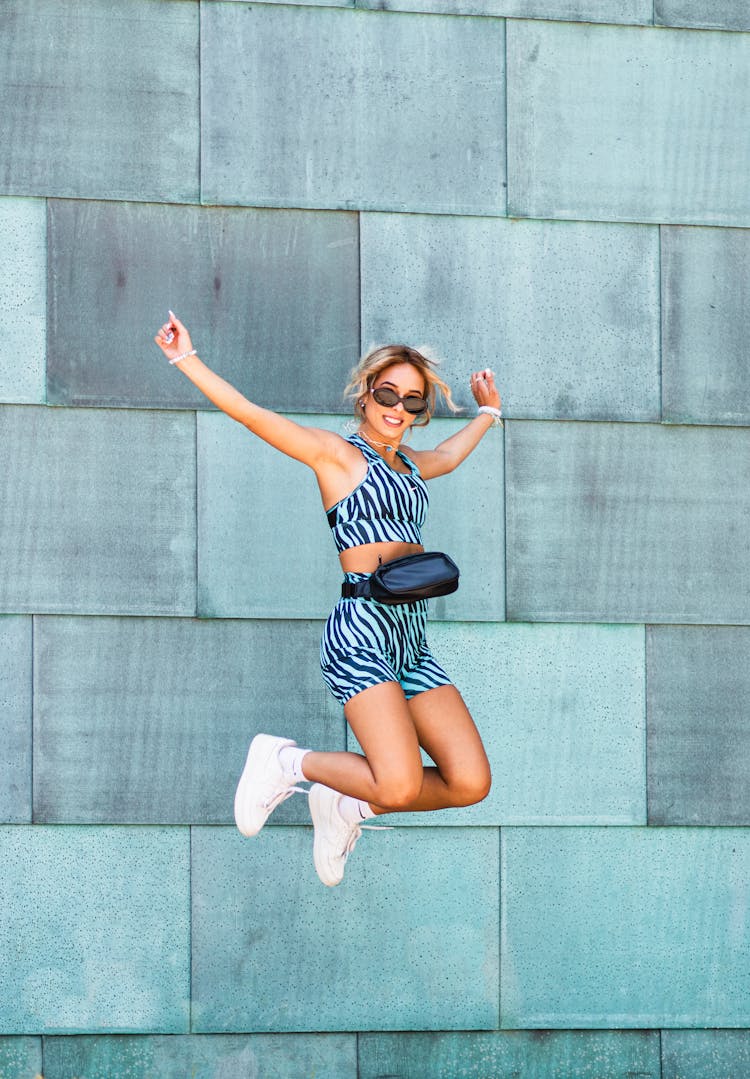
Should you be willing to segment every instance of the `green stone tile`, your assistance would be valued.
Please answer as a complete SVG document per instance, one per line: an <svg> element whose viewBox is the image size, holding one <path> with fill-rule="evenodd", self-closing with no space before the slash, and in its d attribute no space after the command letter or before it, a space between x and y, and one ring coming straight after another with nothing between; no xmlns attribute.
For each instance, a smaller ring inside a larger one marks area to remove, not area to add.
<svg viewBox="0 0 750 1079"><path fill-rule="evenodd" d="M0 266L0 320L2 327L0 338L0 401L24 403L42 403L45 399L46 278L46 230L44 201L35 199L0 198L0 246L3 256Z"/></svg>
<svg viewBox="0 0 750 1079"><path fill-rule="evenodd" d="M32 731L32 618L17 616L0 616L0 736L3 748L0 758L0 821L4 823L31 823Z"/></svg>
<svg viewBox="0 0 750 1079"><path fill-rule="evenodd" d="M659 24L683 27L712 28L728 30L750 30L750 10L742 0L654 0L654 21Z"/></svg>
<svg viewBox="0 0 750 1079"><path fill-rule="evenodd" d="M222 415L201 412L198 416L198 449L199 611L205 617L326 617L340 594L341 569L313 473L262 442ZM430 483L431 510L423 536L427 545L448 551L462 570L461 587L455 595L434 602L434 618L498 619L504 614L504 558L502 433L492 428L474 454L454 473ZM414 448L435 446L460 426L460 421L438 419L413 437ZM346 438L352 432L343 416L297 417L300 423L336 431Z"/></svg>
<svg viewBox="0 0 750 1079"><path fill-rule="evenodd" d="M45 1079L153 1079L272 1079L357 1079L356 1040L354 1035L320 1034L257 1035L83 1036L45 1038Z"/></svg>
<svg viewBox="0 0 750 1079"><path fill-rule="evenodd" d="M454 1033L364 1033L359 1035L359 1079L456 1079L609 1079L661 1079L659 1032L509 1031L484 1033L467 1031Z"/></svg>
<svg viewBox="0 0 750 1079"><path fill-rule="evenodd" d="M663 416L667 421L730 424L747 424L750 420L750 391L746 376L748 335L750 331L750 315L738 282L745 280L750 272L750 231L744 229L669 227L662 229L663 365Z"/></svg>
<svg viewBox="0 0 750 1079"><path fill-rule="evenodd" d="M750 466L750 430L724 427L669 427L657 425L514 422L506 424L508 619L523 621L597 621L750 623L750 571L745 544L750 498L744 478Z"/></svg>
<svg viewBox="0 0 750 1079"><path fill-rule="evenodd" d="M56 0L8 0L0 13L0 107L13 120L6 132L0 175L0 190L6 193L118 199L197 201L199 190L198 4L178 2L165 4L157 0L131 0L126 4L103 4L98 0L76 0L76 4L61 4Z"/></svg>
<svg viewBox="0 0 750 1079"><path fill-rule="evenodd" d="M419 1029L495 1029L498 1024L498 926L499 922L498 833L495 829L456 830L404 829L365 832L347 865L346 880L336 889L325 888L316 877L312 861L312 828L271 828L249 843L231 829L198 828L193 830L192 855L193 930L192 939L192 1029L196 1032Z"/></svg>
<svg viewBox="0 0 750 1079"><path fill-rule="evenodd" d="M741 829L571 828L503 829L501 869L503 883L501 996L503 1028L615 1028L748 1026L750 1017L750 971L746 959L749 942L745 898L750 862L750 832Z"/></svg>
<svg viewBox="0 0 750 1079"><path fill-rule="evenodd" d="M0 612L193 614L195 610L195 425L193 416L164 412L64 409L8 405L0 407L0 445L6 466L0 474L0 588Z"/></svg>
<svg viewBox="0 0 750 1079"><path fill-rule="evenodd" d="M603 824L646 824L646 782L644 630L637 626L492 624L444 624L432 626L428 636L433 653L456 683L480 731L493 771L493 787L488 797L477 806L434 813L389 815L388 825ZM360 751L353 734L347 733L351 749Z"/></svg>
<svg viewBox="0 0 750 1079"><path fill-rule="evenodd" d="M0 1033L76 1033L84 1030L178 1032L187 1030L189 1000L189 832L184 829L0 827L0 905L4 913L0 929Z"/></svg>
<svg viewBox="0 0 750 1079"><path fill-rule="evenodd" d="M14 1036L0 1037L0 1079L39 1079L42 1069L42 1047L41 1038Z"/></svg>
<svg viewBox="0 0 750 1079"><path fill-rule="evenodd" d="M741 825L750 823L750 792L747 787L750 770L750 723L746 704L750 690L750 630L742 627L650 626L647 641L648 699L648 788L649 824Z"/></svg>
<svg viewBox="0 0 750 1079"><path fill-rule="evenodd" d="M233 823L233 795L252 736L260 731L278 734L319 749L344 749L342 712L321 680L318 659L320 624L306 622L163 619L41 617L36 621L35 648L34 820L38 822L82 823ZM283 804L274 815L273 823L310 821L306 798L296 797Z"/></svg>
<svg viewBox="0 0 750 1079"><path fill-rule="evenodd" d="M203 360L259 404L304 412L337 411L342 408L342 389L359 354L358 222L354 213L199 207L53 199L50 203L49 258L50 273L49 400L57 404L213 408L207 398L165 360L152 338L171 308L188 326Z"/></svg>
<svg viewBox="0 0 750 1079"><path fill-rule="evenodd" d="M521 18L563 19L573 21L578 20L595 22L649 24L653 21L653 0L575 0L357 0L356 6L379 10L402 11L449 14L491 15Z"/></svg>
<svg viewBox="0 0 750 1079"><path fill-rule="evenodd" d="M744 119L750 108L750 55L743 37L735 34L513 20L508 23L508 212L510 216L624 220L628 221L738 225L750 224L750 190L746 181L750 166L750 136Z"/></svg>
<svg viewBox="0 0 750 1079"><path fill-rule="evenodd" d="M750 1073L750 1030L664 1030L662 1034L662 1079L737 1079Z"/></svg>
<svg viewBox="0 0 750 1079"><path fill-rule="evenodd" d="M445 375L456 391L457 402L473 414L476 407L468 387L470 372L490 366L496 373L507 417L646 420L660 418L660 325L658 229L645 226L392 214L364 214L361 229L363 315L362 344L392 340L427 342L446 362Z"/></svg>
<svg viewBox="0 0 750 1079"><path fill-rule="evenodd" d="M209 203L311 207L388 209L448 213L505 213L504 21L456 17L434 18L329 8L211 3L201 7L202 201Z"/></svg>

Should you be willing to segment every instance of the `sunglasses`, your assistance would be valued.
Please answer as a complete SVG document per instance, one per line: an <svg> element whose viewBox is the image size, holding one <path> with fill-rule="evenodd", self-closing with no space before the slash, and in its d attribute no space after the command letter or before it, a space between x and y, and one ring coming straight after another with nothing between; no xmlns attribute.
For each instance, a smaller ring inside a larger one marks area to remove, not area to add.
<svg viewBox="0 0 750 1079"><path fill-rule="evenodd" d="M378 405L385 407L393 407L400 402L403 406L405 411L413 415L419 415L427 411L428 407L427 400L419 396L409 396L403 397L397 394L393 389L386 387L377 387L371 389L372 396Z"/></svg>

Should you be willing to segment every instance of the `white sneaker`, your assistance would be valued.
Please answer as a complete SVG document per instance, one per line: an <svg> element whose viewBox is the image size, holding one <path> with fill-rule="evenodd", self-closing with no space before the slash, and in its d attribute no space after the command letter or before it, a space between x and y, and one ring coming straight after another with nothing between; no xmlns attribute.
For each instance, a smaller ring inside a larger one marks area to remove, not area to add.
<svg viewBox="0 0 750 1079"><path fill-rule="evenodd" d="M345 820L339 810L340 793L316 782L309 791L311 814L314 826L314 843L313 854L315 867L320 880L329 887L337 886L343 878L346 861L362 833L362 826Z"/></svg>
<svg viewBox="0 0 750 1079"><path fill-rule="evenodd" d="M252 739L245 764L236 792L234 802L234 813L237 826L242 834L249 837L258 834L273 810L296 791L307 793L303 788L296 787L285 775L278 758L279 751L286 746L296 746L296 741L259 733Z"/></svg>

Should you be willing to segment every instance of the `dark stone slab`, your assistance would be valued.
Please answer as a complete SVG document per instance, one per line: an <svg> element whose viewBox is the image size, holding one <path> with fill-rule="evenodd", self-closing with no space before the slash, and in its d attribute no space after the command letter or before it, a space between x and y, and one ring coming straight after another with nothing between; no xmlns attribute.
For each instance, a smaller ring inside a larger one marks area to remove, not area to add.
<svg viewBox="0 0 750 1079"><path fill-rule="evenodd" d="M0 407L0 445L5 466L0 472L0 611L19 613L99 613L192 615L195 611L195 417L178 413L68 409L8 405Z"/></svg>
<svg viewBox="0 0 750 1079"><path fill-rule="evenodd" d="M356 1036L335 1034L260 1034L256 1035L145 1035L46 1037L44 1043L45 1079L70 1079L74 1075L86 1079L230 1079L299 1079L310 1076L326 1079L357 1079Z"/></svg>
<svg viewBox="0 0 750 1079"><path fill-rule="evenodd" d="M659 1031L536 1031L405 1033L363 1033L359 1035L359 1079L383 1079L388 1076L403 1079L521 1079L605 1079L661 1079Z"/></svg>
<svg viewBox="0 0 750 1079"><path fill-rule="evenodd" d="M724 427L674 427L644 424L598 424L513 421L506 424L506 530L508 618L515 621L692 622L750 624L750 540L746 523L750 514L750 430Z"/></svg>
<svg viewBox="0 0 750 1079"><path fill-rule="evenodd" d="M659 24L683 27L710 28L729 30L750 30L750 10L744 0L654 0L654 21Z"/></svg>
<svg viewBox="0 0 750 1079"><path fill-rule="evenodd" d="M0 178L0 192L12 194L197 202L199 194L199 12L197 3L163 3L158 0L130 0L125 4L103 4L97 0L76 0L75 5L52 0L8 0L0 6L0 108L5 119Z"/></svg>
<svg viewBox="0 0 750 1079"><path fill-rule="evenodd" d="M346 748L342 712L323 684L318 667L319 624L302 621L204 621L175 619L39 618L35 640L35 820L44 822L127 823L233 823L234 793L252 736L261 730L295 739L299 745L329 750ZM275 812L271 822L310 821L306 798L296 795Z"/></svg>
<svg viewBox="0 0 750 1079"><path fill-rule="evenodd" d="M203 360L253 400L271 408L292 408L298 411L339 411L343 406L341 393L359 353L358 228L355 214L63 201L51 201L49 213L49 312L48 399L57 404L213 408L210 402L159 351L152 339L171 308L186 324Z"/></svg>
<svg viewBox="0 0 750 1079"><path fill-rule="evenodd" d="M750 278L750 229L667 227L662 229L662 354L663 418L671 422L746 424L750 421L750 383L747 377L747 343L750 336L750 312L744 283Z"/></svg>
<svg viewBox="0 0 750 1079"><path fill-rule="evenodd" d="M32 729L32 618L19 616L0 616L0 744L2 748L0 755L0 823L31 823Z"/></svg>
<svg viewBox="0 0 750 1079"><path fill-rule="evenodd" d="M664 626L649 628L647 637L648 737L648 807L650 824L746 825L750 823L750 718L746 704L750 696L750 629L742 627L706 627Z"/></svg>
<svg viewBox="0 0 750 1079"><path fill-rule="evenodd" d="M210 3L201 9L202 167L202 201L206 203L372 209L459 213L505 213L504 20L454 16L433 18L331 8Z"/></svg>

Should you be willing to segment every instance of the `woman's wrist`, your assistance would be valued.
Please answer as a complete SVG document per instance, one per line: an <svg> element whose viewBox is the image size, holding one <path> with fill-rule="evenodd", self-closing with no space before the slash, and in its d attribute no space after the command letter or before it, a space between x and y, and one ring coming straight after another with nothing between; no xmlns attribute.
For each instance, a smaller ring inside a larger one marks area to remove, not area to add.
<svg viewBox="0 0 750 1079"><path fill-rule="evenodd" d="M482 405L478 407L478 415L487 415L493 418L493 426L503 426L502 412L500 408L488 405Z"/></svg>
<svg viewBox="0 0 750 1079"><path fill-rule="evenodd" d="M170 365L175 365L188 358L197 355L197 351L194 347L191 350L184 352L176 357L168 361Z"/></svg>

